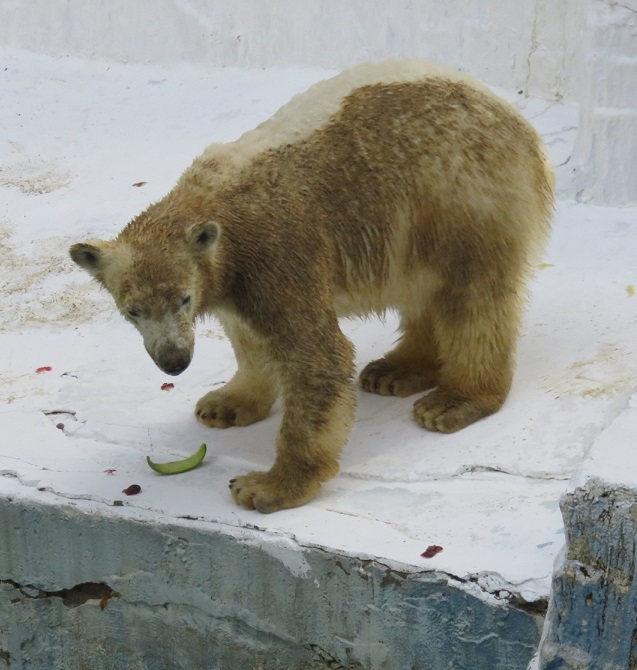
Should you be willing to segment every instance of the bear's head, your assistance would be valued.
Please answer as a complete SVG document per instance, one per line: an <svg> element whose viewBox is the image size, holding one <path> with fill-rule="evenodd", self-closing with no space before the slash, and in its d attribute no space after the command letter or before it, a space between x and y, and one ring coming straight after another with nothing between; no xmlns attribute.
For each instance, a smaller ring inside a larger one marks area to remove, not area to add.
<svg viewBox="0 0 637 670"><path fill-rule="evenodd" d="M167 374L178 375L190 365L194 350L194 321L197 316L205 313L209 297L204 291L204 283L208 284L214 267L214 258L219 235L219 225L214 222L204 222L186 228L182 233L161 241L126 234L126 229L116 240L81 243L70 246L70 253L72 260L89 273L110 293L123 316L136 327L142 336L146 350L159 368Z"/></svg>

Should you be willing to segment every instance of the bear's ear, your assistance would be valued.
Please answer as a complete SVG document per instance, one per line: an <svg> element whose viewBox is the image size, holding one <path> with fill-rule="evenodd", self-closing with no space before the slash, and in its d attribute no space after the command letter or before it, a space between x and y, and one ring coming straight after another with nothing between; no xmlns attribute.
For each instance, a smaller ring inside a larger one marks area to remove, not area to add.
<svg viewBox="0 0 637 670"><path fill-rule="evenodd" d="M99 277L104 269L107 259L107 254L100 244L79 243L70 246L70 255L73 261L85 270L95 277Z"/></svg>
<svg viewBox="0 0 637 670"><path fill-rule="evenodd" d="M219 223L212 221L193 225L189 230L187 236L187 240L192 249L198 254L204 253L212 248L218 239L220 232L220 228Z"/></svg>

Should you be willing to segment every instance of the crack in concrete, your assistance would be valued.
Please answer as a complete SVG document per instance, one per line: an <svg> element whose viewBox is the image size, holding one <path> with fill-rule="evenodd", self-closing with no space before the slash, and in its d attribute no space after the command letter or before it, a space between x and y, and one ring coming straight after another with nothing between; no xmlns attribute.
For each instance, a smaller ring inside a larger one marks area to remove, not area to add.
<svg viewBox="0 0 637 670"><path fill-rule="evenodd" d="M497 466L492 466L476 464L474 465L465 465L460 467L449 479L457 477L461 477L466 474L491 473L495 473L511 477L534 481L568 481L571 476L567 474L561 475L545 473L533 475L510 471L504 468Z"/></svg>
<svg viewBox="0 0 637 670"><path fill-rule="evenodd" d="M417 477L411 476L401 476L391 477L372 474L341 471L338 476L361 481L374 481L381 484L386 483L410 485L415 485L433 482L441 482L461 479L465 475L477 473L495 473L510 477L533 481L566 481L570 480L570 475L545 472L536 474L525 474L507 470L498 466L493 466L478 464L468 464L460 467L455 471L447 475L430 475L422 474Z"/></svg>
<svg viewBox="0 0 637 670"><path fill-rule="evenodd" d="M313 654L314 659L321 662L327 670L364 670L364 666L350 658L347 663L347 665L343 665L340 660L331 653L323 648L319 645L311 643L303 646Z"/></svg>
<svg viewBox="0 0 637 670"><path fill-rule="evenodd" d="M75 417L77 413L73 410L67 409L52 409L48 410L42 410L42 412L45 416L49 416L53 415L62 414L73 416Z"/></svg>
<svg viewBox="0 0 637 670"><path fill-rule="evenodd" d="M26 460L24 458L2 454L0 456L0 460L6 460L17 461L43 472L67 472L67 470L52 469ZM9 476L19 478L23 475L12 470L4 470L0 469L0 476Z"/></svg>
<svg viewBox="0 0 637 670"><path fill-rule="evenodd" d="M533 9L534 13L530 41L529 52L527 58L527 74L525 80L525 88L524 92L527 97L529 95L529 91L532 65L531 64L532 59L539 46L537 39L538 8L536 3Z"/></svg>
<svg viewBox="0 0 637 670"><path fill-rule="evenodd" d="M557 138L561 137L565 133L575 131L577 131L577 126L573 125L571 126L567 126L563 127L559 130L548 132L543 133L543 138L551 138L555 137Z"/></svg>
<svg viewBox="0 0 637 670"><path fill-rule="evenodd" d="M58 591L47 591L39 588L33 585L23 585L11 579L0 580L0 584L11 587L19 592L21 596L11 600L12 603L17 603L23 598L32 599L61 598L65 606L69 608L73 608L78 607L92 600L96 600L100 602L101 610L111 598L120 596L111 587L104 583L84 582L68 589L62 589Z"/></svg>
<svg viewBox="0 0 637 670"><path fill-rule="evenodd" d="M543 110L532 116L527 117L527 121L533 121L541 117L556 106L555 104L548 104ZM552 135L559 135L564 131L555 131L552 133L544 133L544 137L549 137Z"/></svg>
<svg viewBox="0 0 637 670"><path fill-rule="evenodd" d="M636 13L637 15L637 9L635 9L626 5L618 3L612 3L615 4L617 6L627 10L633 13Z"/></svg>
<svg viewBox="0 0 637 670"><path fill-rule="evenodd" d="M533 615L546 615L548 596L543 596L530 601L523 597L520 590L520 584L514 584L504 579L497 573L472 573L463 577L441 570L418 569L413 566L408 570L401 570L387 565L375 559L364 559L353 556L348 556L349 560L359 565L351 565L349 572L344 569L341 559L335 562L336 567L348 575L355 574L367 582L371 576L371 570L375 568L383 574L380 584L383 588L398 586L411 579L416 579L424 574L428 575L435 579L444 580L471 594L471 590L467 591L467 587L477 588L481 593L492 601L499 601L500 605L509 605ZM336 555L323 547L317 546L308 547L332 558ZM488 588L485 577L490 577L493 588ZM536 580L527 580L521 584L531 583Z"/></svg>
<svg viewBox="0 0 637 670"><path fill-rule="evenodd" d="M587 445L584 441L582 445L583 446L582 457L580 463L580 467L589 457L596 443L604 432L609 429L612 425L623 413L631 408L631 402L637 391L637 387L630 388L630 390L623 404L610 416L594 435L591 436Z"/></svg>
<svg viewBox="0 0 637 670"><path fill-rule="evenodd" d="M110 507L116 506L118 507L123 506L123 501L97 496L93 494L81 494L63 493L56 490L51 486L38 486L40 480L29 478L15 471L4 470L0 470L0 476L9 477L16 480L23 486L30 488L35 488L40 492L50 493L60 499L68 501L81 501L102 503ZM136 509L145 510L147 508L138 507ZM66 472L62 470L52 472ZM47 471L46 467L40 469ZM126 505L128 506L135 507L134 505Z"/></svg>
<svg viewBox="0 0 637 670"><path fill-rule="evenodd" d="M24 599L31 600L39 600L49 598L60 598L65 606L70 609L78 607L90 602L99 602L100 609L104 610L112 598L122 599L125 603L137 607L142 606L151 609L187 608L195 610L207 616L213 616L218 621L224 621L235 622L250 629L260 636L275 638L286 644L297 642L292 637L277 631L257 625L257 620L249 621L233 613L214 615L211 611L200 606L193 602L178 602L174 601L158 602L150 602L142 600L128 600L104 582L90 582L82 583L68 589L62 589L58 591L47 591L31 585L24 585L10 579L0 580L0 586L8 586L21 594L11 599L11 603L16 604Z"/></svg>

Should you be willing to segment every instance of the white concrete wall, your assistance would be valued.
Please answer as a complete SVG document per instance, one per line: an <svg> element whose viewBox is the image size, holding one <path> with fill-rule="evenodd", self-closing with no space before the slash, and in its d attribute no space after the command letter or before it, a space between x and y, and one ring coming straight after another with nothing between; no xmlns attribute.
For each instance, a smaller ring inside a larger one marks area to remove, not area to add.
<svg viewBox="0 0 637 670"><path fill-rule="evenodd" d="M217 67L317 67L340 68L357 61L395 56L408 56L447 62L493 85L522 91L528 95L580 103L581 115L577 146L572 161L572 196L591 203L616 206L637 205L637 0L349 0L82 0L0 0L0 45L17 47L56 56L76 56L130 62L150 62L168 65L183 61Z"/></svg>
<svg viewBox="0 0 637 670"><path fill-rule="evenodd" d="M583 73L580 97L580 119L573 159L576 195L579 200L596 204L637 205L637 0L587 0L585 40L583 47Z"/></svg>
<svg viewBox="0 0 637 670"><path fill-rule="evenodd" d="M183 60L220 66L273 67L287 66L340 68L357 61L392 56L409 56L442 61L470 71L489 83L523 90L535 95L572 99L576 93L577 46L581 41L580 0L409 0L179 0L0 0L0 42L53 55L75 55L126 61L170 63Z"/></svg>

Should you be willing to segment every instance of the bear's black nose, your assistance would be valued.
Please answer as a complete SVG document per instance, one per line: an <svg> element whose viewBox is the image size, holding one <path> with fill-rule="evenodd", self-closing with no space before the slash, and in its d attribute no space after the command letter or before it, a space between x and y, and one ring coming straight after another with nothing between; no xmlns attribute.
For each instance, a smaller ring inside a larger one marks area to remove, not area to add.
<svg viewBox="0 0 637 670"><path fill-rule="evenodd" d="M180 374L187 369L191 361L191 356L187 353L173 350L169 352L165 352L160 356L154 359L157 366L164 372L170 375L175 376Z"/></svg>
<svg viewBox="0 0 637 670"><path fill-rule="evenodd" d="M187 362L162 367L163 371L172 376L176 376L180 374L187 369L189 365L189 361Z"/></svg>

